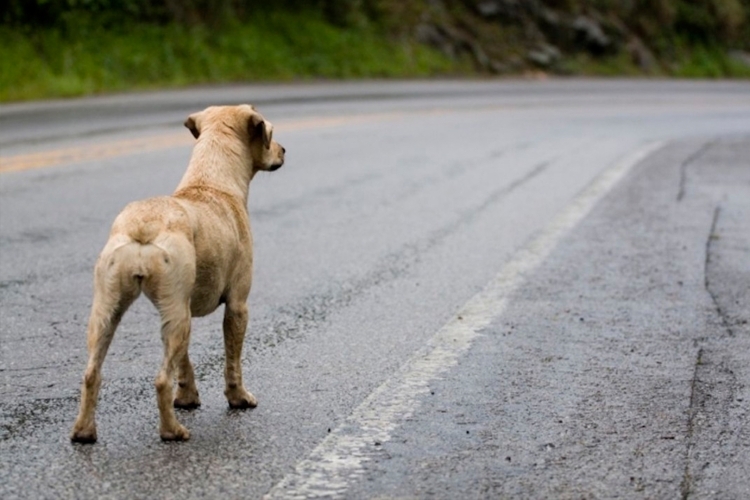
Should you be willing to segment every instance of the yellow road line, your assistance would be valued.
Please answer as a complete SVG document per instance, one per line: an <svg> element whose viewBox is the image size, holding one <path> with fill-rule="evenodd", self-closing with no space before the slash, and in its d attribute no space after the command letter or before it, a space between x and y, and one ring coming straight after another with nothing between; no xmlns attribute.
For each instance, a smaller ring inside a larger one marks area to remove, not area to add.
<svg viewBox="0 0 750 500"><path fill-rule="evenodd" d="M95 160L99 160L177 147L188 146L195 142L188 131L177 133L170 133L113 141L102 144L91 144L47 151L7 156L0 156L0 173L4 173L56 166ZM282 123L276 126L276 130L281 132L337 126L348 124L385 120L400 117L404 113L380 113L376 114L303 119Z"/></svg>
<svg viewBox="0 0 750 500"><path fill-rule="evenodd" d="M72 163L111 158L123 155L145 152L179 146L189 145L192 138L189 133L172 133L153 136L115 141L103 144L93 144L62 149L4 157L0 157L0 173L63 165Z"/></svg>

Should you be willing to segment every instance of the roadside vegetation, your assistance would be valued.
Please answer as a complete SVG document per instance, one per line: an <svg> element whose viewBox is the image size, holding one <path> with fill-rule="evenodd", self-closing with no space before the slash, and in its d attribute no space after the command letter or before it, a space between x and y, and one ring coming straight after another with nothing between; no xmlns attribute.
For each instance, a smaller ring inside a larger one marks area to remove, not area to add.
<svg viewBox="0 0 750 500"><path fill-rule="evenodd" d="M750 0L276 0L268 3L257 0L6 0L0 19L0 101L83 95L114 91L215 83L322 78L424 77L438 75L545 74L710 77L750 77Z"/></svg>

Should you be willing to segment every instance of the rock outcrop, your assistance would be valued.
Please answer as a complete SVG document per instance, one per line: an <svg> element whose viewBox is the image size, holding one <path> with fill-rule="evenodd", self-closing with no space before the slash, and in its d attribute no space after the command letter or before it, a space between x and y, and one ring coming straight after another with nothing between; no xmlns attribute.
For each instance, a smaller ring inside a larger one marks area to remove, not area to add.
<svg viewBox="0 0 750 500"><path fill-rule="evenodd" d="M494 73L517 72L525 69L564 73L572 70L570 63L576 61L594 61L615 58L622 64L631 63L633 68L644 73L656 72L664 66L651 44L656 42L651 34L655 24L658 28L661 17L669 20L673 12L650 12L657 8L650 4L644 4L640 17L635 16L635 7L631 8L629 16L623 16L624 8L601 11L594 7L595 2L551 0L426 0L419 23L413 26L412 34L419 41L436 48L451 59L470 58L480 70ZM745 52L734 51L728 57L743 65ZM664 48L663 41L658 47Z"/></svg>

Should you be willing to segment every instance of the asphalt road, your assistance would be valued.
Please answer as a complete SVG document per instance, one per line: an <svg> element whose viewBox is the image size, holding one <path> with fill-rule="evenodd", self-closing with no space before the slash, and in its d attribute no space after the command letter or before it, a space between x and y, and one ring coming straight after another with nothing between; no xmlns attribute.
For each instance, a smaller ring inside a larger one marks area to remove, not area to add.
<svg viewBox="0 0 750 500"><path fill-rule="evenodd" d="M0 106L0 498L484 498L750 498L750 195L750 83L571 80L567 81L383 82L233 87ZM85 361L85 329L91 298L92 267L115 215L131 200L172 192L187 165L192 137L181 125L187 114L213 103L252 102L276 125L275 138L287 148L287 164L277 172L260 175L251 183L249 208L256 243L250 326L243 358L246 385L260 400L253 411L228 410L223 394L223 351L220 313L194 321L191 348L203 407L177 416L191 431L190 442L165 444L159 441L154 383L162 353L155 310L142 298L123 319L107 358L98 413L99 443L86 446L69 443Z"/></svg>

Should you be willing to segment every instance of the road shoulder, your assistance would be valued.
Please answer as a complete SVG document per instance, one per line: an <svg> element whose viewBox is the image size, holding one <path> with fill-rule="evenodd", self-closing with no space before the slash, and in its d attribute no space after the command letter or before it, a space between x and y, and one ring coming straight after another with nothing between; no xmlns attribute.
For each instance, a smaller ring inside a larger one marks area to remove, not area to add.
<svg viewBox="0 0 750 500"><path fill-rule="evenodd" d="M741 140L728 139L710 142L696 140L674 143L648 158L585 218L517 289L501 313L482 330L455 367L440 374L419 399L418 407L383 438L356 452L365 472L350 475L345 495L355 498L408 497L469 498L593 498L623 496L629 498L689 497L693 493L737 498L747 494L740 479L747 476L742 424L747 412L748 358L746 322L747 272L739 263L750 247L744 221L750 192L742 166L750 152ZM719 168L715 155L725 155L725 165ZM316 479L317 486L326 482L325 472Z"/></svg>

